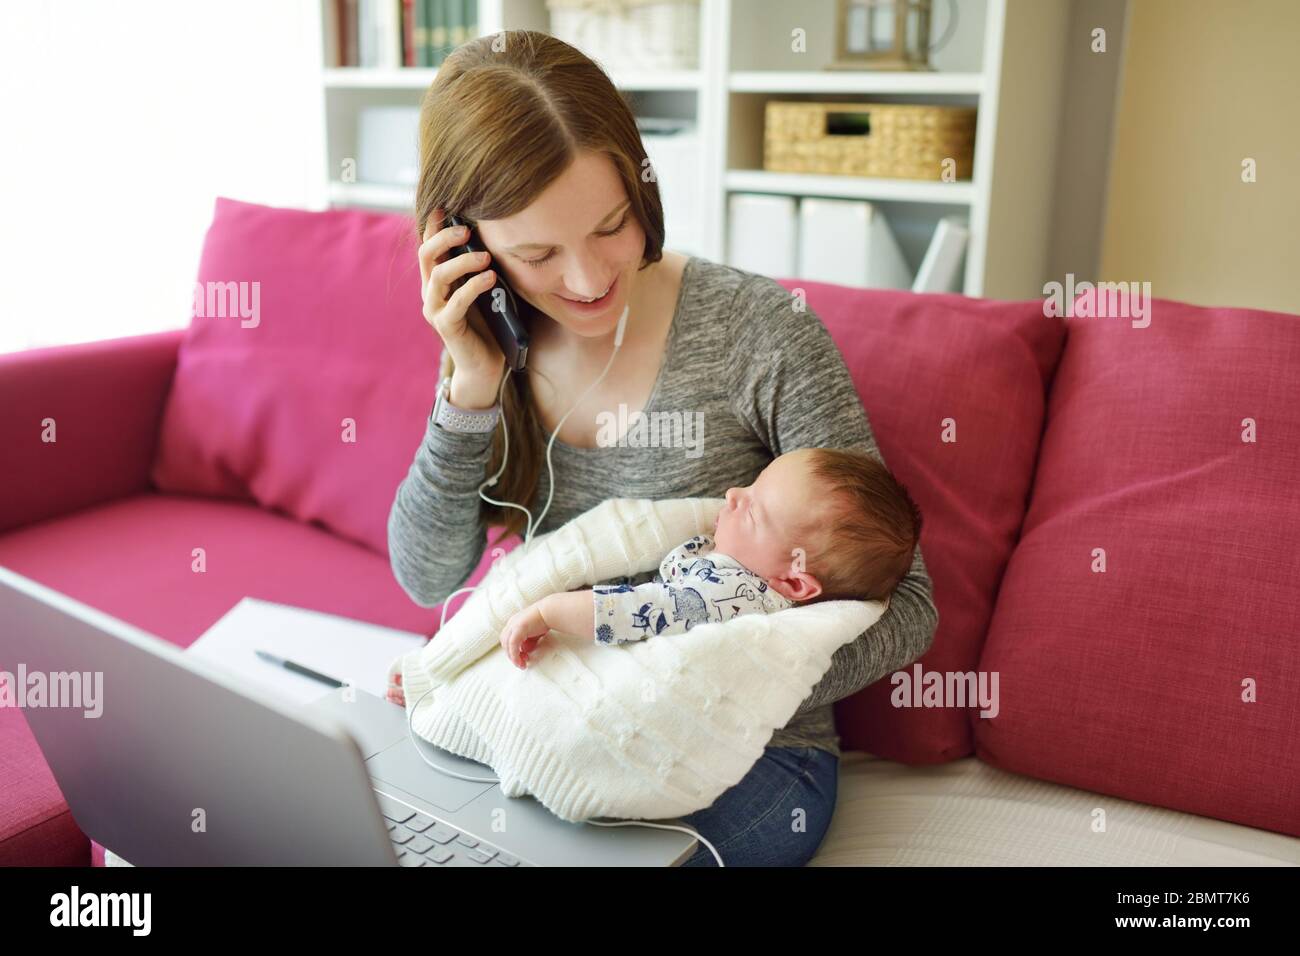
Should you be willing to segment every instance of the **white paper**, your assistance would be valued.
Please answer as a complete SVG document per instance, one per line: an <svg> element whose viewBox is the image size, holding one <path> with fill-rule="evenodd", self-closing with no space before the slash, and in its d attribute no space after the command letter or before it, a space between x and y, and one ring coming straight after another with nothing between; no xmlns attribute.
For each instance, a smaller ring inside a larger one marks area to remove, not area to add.
<svg viewBox="0 0 1300 956"><path fill-rule="evenodd" d="M256 683L286 702L305 705L337 689L264 660L254 653L259 649L295 662L383 698L386 694L388 669L396 658L425 644L426 636L306 609L246 597L189 647L185 653L213 662L240 677Z"/></svg>

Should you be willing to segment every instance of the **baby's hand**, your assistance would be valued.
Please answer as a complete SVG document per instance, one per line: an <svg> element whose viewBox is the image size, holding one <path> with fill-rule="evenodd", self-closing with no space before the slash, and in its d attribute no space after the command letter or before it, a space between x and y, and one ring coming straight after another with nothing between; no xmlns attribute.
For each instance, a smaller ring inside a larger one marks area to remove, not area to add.
<svg viewBox="0 0 1300 956"><path fill-rule="evenodd" d="M399 672L396 677L394 683L388 686L386 694L386 698L399 706L405 707L405 700L403 688L401 686L402 676Z"/></svg>
<svg viewBox="0 0 1300 956"><path fill-rule="evenodd" d="M537 602L516 613L508 620L501 634L501 644L512 663L522 669L527 667L528 657L550 630L540 611L541 602Z"/></svg>
<svg viewBox="0 0 1300 956"><path fill-rule="evenodd" d="M402 687L402 674L401 665L402 657L398 657L390 667L388 674L388 685L386 695L388 700L400 706L405 706L404 691Z"/></svg>

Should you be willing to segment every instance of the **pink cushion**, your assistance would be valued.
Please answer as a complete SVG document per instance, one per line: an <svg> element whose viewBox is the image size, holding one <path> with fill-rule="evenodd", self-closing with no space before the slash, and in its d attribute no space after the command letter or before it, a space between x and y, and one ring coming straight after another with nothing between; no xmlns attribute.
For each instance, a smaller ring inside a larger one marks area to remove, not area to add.
<svg viewBox="0 0 1300 956"><path fill-rule="evenodd" d="M205 293L204 315L195 315L180 347L175 380L166 403L152 479L161 491L247 499L324 527L386 555L387 520L396 489L409 470L435 398L440 340L423 317L414 227L408 217L355 210L311 212L245 203L222 197L217 200L197 275ZM242 283L249 313L258 290L257 316L207 314L207 283ZM343 440L345 419L355 423L355 442Z"/></svg>
<svg viewBox="0 0 1300 956"><path fill-rule="evenodd" d="M781 280L787 288L806 288L808 304L825 324L844 357L886 464L907 488L923 514L921 546L933 584L939 623L932 649L920 660L924 670L969 671L976 667L1001 576L1016 541L1033 472L1045 406L1045 390L1060 355L1064 334L1060 320L1044 318L1040 301L1006 302L883 290L857 290L802 280ZM889 703L894 686L887 677L834 706L843 750L861 750L908 763L942 762L972 753L973 745L965 711L954 708L896 708ZM956 442L941 441L945 419L955 420Z"/></svg>
<svg viewBox="0 0 1300 956"><path fill-rule="evenodd" d="M149 471L156 451L158 416L172 379L182 330L0 354L0 448L5 448L5 486L0 498L0 532L149 489ZM44 419L53 420L56 441L43 441Z"/></svg>
<svg viewBox="0 0 1300 956"><path fill-rule="evenodd" d="M313 609L408 631L431 634L437 627L439 610L416 607L395 582L386 558L326 532L243 503L145 493L27 526L0 536L0 564L185 648L246 596ZM20 710L0 710L0 865L90 863L87 838L77 827ZM468 583L476 584L486 575L495 556L487 549ZM191 548L205 548L206 572L191 571ZM102 848L90 847L96 865L102 865ZM507 552L520 542L516 535L501 544ZM15 663L0 660L0 670L13 670ZM468 595L454 599L450 617Z"/></svg>
<svg viewBox="0 0 1300 956"><path fill-rule="evenodd" d="M87 839L77 826L53 776L32 734L22 709L7 706L0 708L0 799L0 866L83 866L91 863ZM16 665L11 661L0 661L0 668L11 671Z"/></svg>
<svg viewBox="0 0 1300 956"><path fill-rule="evenodd" d="M1300 408L1295 366L1300 350L1300 317L1249 310L1203 308L1156 299L1146 328L1134 328L1129 318L1069 318L1068 343L1055 379L1030 510L1000 593L980 669L1000 674L1000 714L974 720L978 755L995 766L1106 794L1300 836L1300 669L1297 665L1296 629L1300 616L1300 481ZM1244 418L1257 422L1257 442L1242 442ZM1094 550L1104 549L1105 572L1094 571ZM1246 681L1257 687L1255 703L1242 700Z"/></svg>

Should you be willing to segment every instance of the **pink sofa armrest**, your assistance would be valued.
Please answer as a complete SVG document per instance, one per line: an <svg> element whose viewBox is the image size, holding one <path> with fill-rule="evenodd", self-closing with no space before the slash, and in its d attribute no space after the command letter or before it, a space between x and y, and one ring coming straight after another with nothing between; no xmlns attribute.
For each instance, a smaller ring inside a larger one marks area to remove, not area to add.
<svg viewBox="0 0 1300 956"><path fill-rule="evenodd" d="M164 403L176 366L178 349L186 330L180 330L0 355L0 445L6 458L5 493L0 499L0 532L148 489ZM43 441L46 418L54 420L54 442Z"/></svg>

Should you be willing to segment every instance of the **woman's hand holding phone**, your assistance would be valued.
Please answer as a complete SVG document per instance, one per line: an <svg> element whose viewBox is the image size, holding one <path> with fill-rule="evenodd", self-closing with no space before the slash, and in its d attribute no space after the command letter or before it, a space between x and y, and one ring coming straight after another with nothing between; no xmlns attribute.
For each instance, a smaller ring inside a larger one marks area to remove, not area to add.
<svg viewBox="0 0 1300 956"><path fill-rule="evenodd" d="M435 207L428 221L418 253L421 274L424 317L440 336L454 361L450 399L453 405L468 409L486 409L495 404L506 360L474 304L476 297L493 287L496 277L494 270L488 268L490 254L466 253L448 259L448 249L464 243L467 235L463 227L440 228L444 220L444 211ZM458 289L452 290L452 283L466 274L469 278Z"/></svg>

